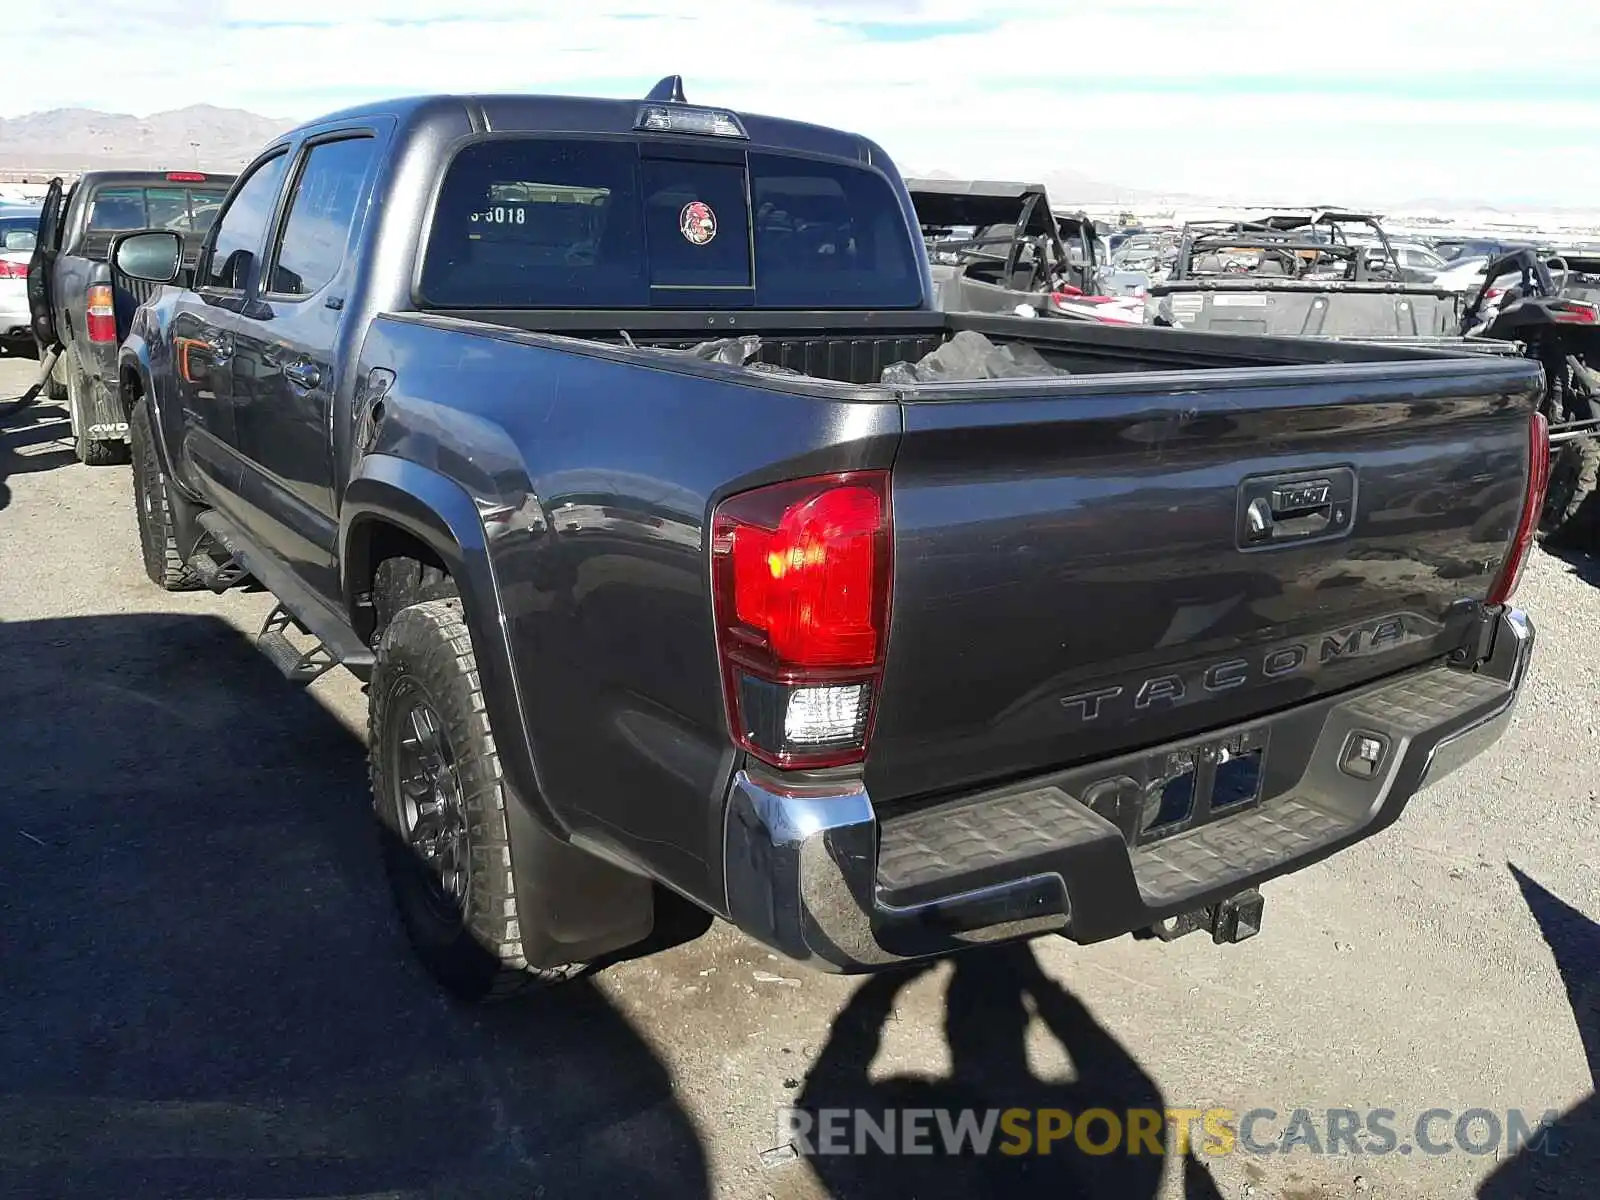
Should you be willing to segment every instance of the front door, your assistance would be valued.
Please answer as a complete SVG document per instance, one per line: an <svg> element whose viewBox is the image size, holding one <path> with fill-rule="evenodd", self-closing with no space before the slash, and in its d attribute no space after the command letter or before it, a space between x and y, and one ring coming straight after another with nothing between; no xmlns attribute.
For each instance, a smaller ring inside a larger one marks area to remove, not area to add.
<svg viewBox="0 0 1600 1200"><path fill-rule="evenodd" d="M341 383L340 333L344 330L350 250L357 237L377 144L371 135L346 133L306 144L256 293L242 313L233 362L234 410L242 459L241 499L250 508L254 534L323 596L338 596L337 527L334 479L333 405Z"/></svg>
<svg viewBox="0 0 1600 1200"><path fill-rule="evenodd" d="M41 209L33 254L29 266L26 287L32 333L41 351L46 352L61 345L54 312L51 287L55 261L59 253L62 215L64 207L62 179L56 178L51 180Z"/></svg>
<svg viewBox="0 0 1600 1200"><path fill-rule="evenodd" d="M241 472L237 422L234 413L234 366L240 327L240 314L257 274L288 159L287 150L280 150L250 167L230 194L196 266L193 288L186 294L172 322L172 345L182 432L179 472L210 503L239 520L236 498Z"/></svg>

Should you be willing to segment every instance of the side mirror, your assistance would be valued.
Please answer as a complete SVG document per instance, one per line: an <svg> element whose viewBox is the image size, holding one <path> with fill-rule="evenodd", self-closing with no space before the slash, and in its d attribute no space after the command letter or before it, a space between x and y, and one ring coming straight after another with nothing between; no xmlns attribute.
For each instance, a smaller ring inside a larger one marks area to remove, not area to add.
<svg viewBox="0 0 1600 1200"><path fill-rule="evenodd" d="M177 279L181 268L183 243L180 234L166 231L145 231L120 236L114 243L111 254L112 260L119 271L133 279L157 283L169 283Z"/></svg>

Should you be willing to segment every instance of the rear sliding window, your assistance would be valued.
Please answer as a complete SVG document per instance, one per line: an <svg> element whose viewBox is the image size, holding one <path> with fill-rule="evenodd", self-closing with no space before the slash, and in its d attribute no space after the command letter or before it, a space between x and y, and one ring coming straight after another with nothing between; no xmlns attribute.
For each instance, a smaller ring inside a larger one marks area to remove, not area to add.
<svg viewBox="0 0 1600 1200"><path fill-rule="evenodd" d="M630 140L519 138L476 142L459 153L445 176L432 224L422 270L421 297L430 306L461 308L634 308L656 306L799 308L906 308L921 304L921 283L909 234L892 190L882 177L864 168L775 154L735 152L721 145L696 157L672 158Z"/></svg>
<svg viewBox="0 0 1600 1200"><path fill-rule="evenodd" d="M106 186L97 191L93 199L87 227L90 232L111 232L151 229L165 229L185 233L202 233L208 230L215 219L227 189L201 190L184 187L162 186Z"/></svg>

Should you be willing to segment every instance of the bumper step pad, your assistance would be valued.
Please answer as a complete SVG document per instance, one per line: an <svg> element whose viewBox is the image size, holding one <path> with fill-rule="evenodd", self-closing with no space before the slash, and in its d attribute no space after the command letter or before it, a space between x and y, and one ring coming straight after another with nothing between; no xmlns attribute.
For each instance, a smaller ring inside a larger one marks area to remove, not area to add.
<svg viewBox="0 0 1600 1200"><path fill-rule="evenodd" d="M882 904L904 908L939 901L1041 874L1061 875L1069 894L1132 886L1144 908L1169 912L1245 886L1292 863L1310 861L1355 838L1378 819L1396 787L1407 793L1417 788L1415 756L1408 752L1415 739L1495 710L1513 693L1507 681L1440 666L1258 723L1273 731L1264 773L1269 782L1259 803L1210 818L1190 829L1129 844L1131 834L1079 800L1099 782L1119 774L1148 781L1174 747L1136 754L989 793L897 814L881 814L875 893ZM1387 756L1368 779L1342 774L1338 763L1351 737L1376 734ZM1184 748L1200 753L1251 725L1185 742Z"/></svg>

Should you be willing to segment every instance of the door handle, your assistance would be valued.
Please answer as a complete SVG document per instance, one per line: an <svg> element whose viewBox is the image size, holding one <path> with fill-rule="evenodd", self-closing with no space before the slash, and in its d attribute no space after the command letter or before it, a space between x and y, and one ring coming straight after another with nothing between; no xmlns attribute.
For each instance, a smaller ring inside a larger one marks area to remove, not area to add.
<svg viewBox="0 0 1600 1200"><path fill-rule="evenodd" d="M319 387L321 383L321 371L314 363L300 362L293 362L284 366L283 373L286 379L298 389L309 392Z"/></svg>

